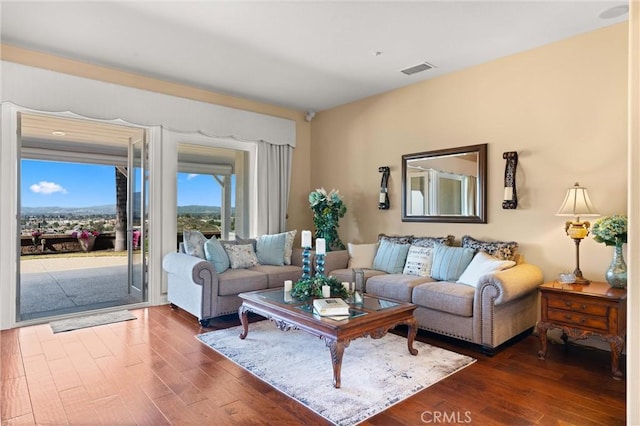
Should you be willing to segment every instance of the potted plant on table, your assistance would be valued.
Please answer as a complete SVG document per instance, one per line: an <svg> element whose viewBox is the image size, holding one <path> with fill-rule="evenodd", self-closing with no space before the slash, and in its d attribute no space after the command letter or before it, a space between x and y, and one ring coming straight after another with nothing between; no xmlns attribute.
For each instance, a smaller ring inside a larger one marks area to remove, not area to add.
<svg viewBox="0 0 640 426"><path fill-rule="evenodd" d="M340 282L335 277L329 276L317 276L319 275L306 279L302 279L295 283L290 294L294 297L300 300L306 300L312 298L319 298L323 297L322 292L322 287L327 284L330 288L330 297L346 298L348 294L346 290Z"/></svg>
<svg viewBox="0 0 640 426"><path fill-rule="evenodd" d="M624 260L622 248L627 241L627 229L628 221L626 215L612 215L596 220L591 230L596 242L603 243L607 246L614 246L614 254L610 266L605 275L607 281L613 288L626 288L627 282L627 268Z"/></svg>

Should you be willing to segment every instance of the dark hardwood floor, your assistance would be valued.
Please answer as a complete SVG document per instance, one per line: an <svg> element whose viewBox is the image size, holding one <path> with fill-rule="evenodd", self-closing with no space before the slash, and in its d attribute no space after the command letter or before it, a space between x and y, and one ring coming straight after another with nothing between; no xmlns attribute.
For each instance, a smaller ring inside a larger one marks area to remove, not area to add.
<svg viewBox="0 0 640 426"><path fill-rule="evenodd" d="M239 325L234 315L215 322L208 330L201 329L196 319L183 311L162 306L132 311L139 319L53 335L48 324L2 331L0 335L1 357L1 424L42 424L123 425L127 424L222 425L319 425L328 424L323 418L272 388L196 340L193 335L212 329ZM538 339L530 335L512 344L493 357L487 357L474 348L420 332L419 340L476 357L477 362L363 423L369 425L471 424L484 425L621 425L625 423L625 382L611 379L609 352L572 345L551 344L545 361L537 359Z"/></svg>

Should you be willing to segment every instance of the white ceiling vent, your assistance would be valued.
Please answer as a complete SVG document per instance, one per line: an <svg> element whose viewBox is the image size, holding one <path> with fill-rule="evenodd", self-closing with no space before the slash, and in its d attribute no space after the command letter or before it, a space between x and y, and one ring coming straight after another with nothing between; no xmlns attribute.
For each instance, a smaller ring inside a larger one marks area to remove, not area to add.
<svg viewBox="0 0 640 426"><path fill-rule="evenodd" d="M414 66L401 70L401 72L407 75L411 75L424 71L434 68L436 67L426 62L422 63Z"/></svg>

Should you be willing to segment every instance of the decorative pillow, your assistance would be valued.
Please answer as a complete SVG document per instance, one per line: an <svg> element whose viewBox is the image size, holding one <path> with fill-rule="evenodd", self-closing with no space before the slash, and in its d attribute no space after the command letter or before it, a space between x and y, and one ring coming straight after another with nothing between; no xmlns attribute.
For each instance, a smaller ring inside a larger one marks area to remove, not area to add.
<svg viewBox="0 0 640 426"><path fill-rule="evenodd" d="M453 235L448 235L445 237L414 237L411 243L412 245L422 247L434 247L437 245L453 246L455 238Z"/></svg>
<svg viewBox="0 0 640 426"><path fill-rule="evenodd" d="M221 242L214 237L206 241L204 245L204 249L205 255L206 260L213 264L215 270L219 274L230 268L229 258Z"/></svg>
<svg viewBox="0 0 640 426"><path fill-rule="evenodd" d="M409 249L405 265L402 273L407 275L426 276L430 276L434 249L432 246L427 247L414 245L412 244Z"/></svg>
<svg viewBox="0 0 640 426"><path fill-rule="evenodd" d="M393 243L388 240L381 240L374 259L372 266L373 269L380 270L392 274L400 274L402 273L409 249L410 244L399 244Z"/></svg>
<svg viewBox="0 0 640 426"><path fill-rule="evenodd" d="M465 284L476 287L478 285L479 281L482 276L513 267L516 263L514 261L498 259L482 251L478 251L470 263L457 281L459 283Z"/></svg>
<svg viewBox="0 0 640 426"><path fill-rule="evenodd" d="M356 244L348 243L348 250L349 256L348 267L349 269L356 268L360 268L371 269L378 247L378 243L362 244Z"/></svg>
<svg viewBox="0 0 640 426"><path fill-rule="evenodd" d="M237 237L236 235L235 243L239 245L242 245L251 244L255 253L256 249L257 251L257 240L254 238L245 238Z"/></svg>
<svg viewBox="0 0 640 426"><path fill-rule="evenodd" d="M204 245L207 239L200 231L194 230L183 230L183 243L186 254L200 258L205 259Z"/></svg>
<svg viewBox="0 0 640 426"><path fill-rule="evenodd" d="M284 252L284 264L287 265L291 265L292 260L291 260L293 248L294 240L297 233L297 230L294 230L286 232L286 240Z"/></svg>
<svg viewBox="0 0 640 426"><path fill-rule="evenodd" d="M490 241L484 241L475 239L467 235L464 235L461 240L461 247L471 248L477 251L483 251L499 259L506 260L515 260L516 253L518 248L518 242Z"/></svg>
<svg viewBox="0 0 640 426"><path fill-rule="evenodd" d="M413 235L398 236L390 236L382 233L378 235L378 241L380 242L384 240L394 243L399 244L408 244L412 243Z"/></svg>
<svg viewBox="0 0 640 426"><path fill-rule="evenodd" d="M223 244L224 248L229 258L231 269L241 269L253 267L259 265L259 262L251 244Z"/></svg>
<svg viewBox="0 0 640 426"><path fill-rule="evenodd" d="M279 233L281 234L263 235L257 239L256 248L256 253L259 263L265 265L273 265L280 266L284 265L284 257L287 234L285 233Z"/></svg>
<svg viewBox="0 0 640 426"><path fill-rule="evenodd" d="M434 280L456 282L467 267L471 261L475 253L474 249L459 247L450 247L442 245L435 246L431 271L431 276Z"/></svg>

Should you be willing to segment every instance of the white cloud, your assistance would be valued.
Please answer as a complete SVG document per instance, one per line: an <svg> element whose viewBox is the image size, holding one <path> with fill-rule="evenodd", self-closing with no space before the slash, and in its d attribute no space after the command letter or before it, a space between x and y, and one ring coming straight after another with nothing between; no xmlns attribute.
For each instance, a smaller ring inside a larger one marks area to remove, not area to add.
<svg viewBox="0 0 640 426"><path fill-rule="evenodd" d="M60 185L52 182L40 181L39 183L31 185L30 188L31 192L47 195L58 192L63 194L67 194L67 190Z"/></svg>
<svg viewBox="0 0 640 426"><path fill-rule="evenodd" d="M192 173L188 175L187 178L189 180L190 180L200 175Z"/></svg>

